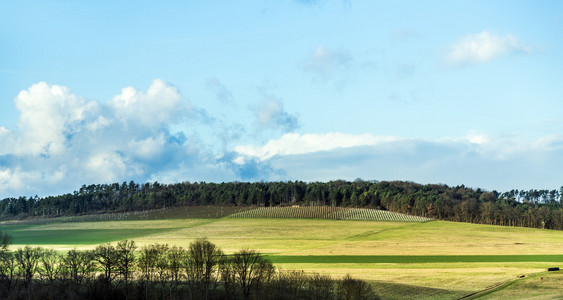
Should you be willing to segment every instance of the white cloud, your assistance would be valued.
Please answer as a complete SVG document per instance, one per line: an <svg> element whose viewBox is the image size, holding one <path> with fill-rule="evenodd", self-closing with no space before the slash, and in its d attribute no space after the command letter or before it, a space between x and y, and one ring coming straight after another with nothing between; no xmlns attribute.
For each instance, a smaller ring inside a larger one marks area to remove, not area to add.
<svg viewBox="0 0 563 300"><path fill-rule="evenodd" d="M6 192L13 191L17 191L24 190L31 187L33 181L34 182L41 179L41 174L38 170L33 170L25 171L18 167L13 169L0 167L0 191Z"/></svg>
<svg viewBox="0 0 563 300"><path fill-rule="evenodd" d="M88 101L74 94L66 87L39 83L20 93L15 100L21 116L16 130L0 126L0 198L24 195L45 195L69 192L84 184L134 180L140 182L151 180L165 181L285 180L320 180L364 178L382 180L393 179L460 184L480 187L502 189L512 181L512 187L525 188L535 185L540 188L560 180L557 170L563 169L563 136L555 135L527 141L515 136L491 135L471 131L466 137L423 140L368 134L352 134L336 132L311 134L288 133L259 145L246 144L217 150L217 145L207 145L202 136L221 133L225 128L214 128L202 133L196 123L185 123L184 113L190 113L188 103L182 100L179 90L157 79L146 91L128 87L107 103ZM297 118L285 111L281 102L273 96L265 95L261 106L256 108L255 122L260 126L287 131L297 128ZM234 132L241 133L245 128L235 127Z"/></svg>
<svg viewBox="0 0 563 300"><path fill-rule="evenodd" d="M0 155L5 155L11 153L13 150L13 146L14 142L13 140L12 133L9 129L0 126Z"/></svg>
<svg viewBox="0 0 563 300"><path fill-rule="evenodd" d="M235 151L240 155L236 159L237 164L243 162L245 156L255 158L263 161L279 155L290 155L311 153L336 149L379 144L398 140L398 138L387 136L376 136L369 134L356 135L334 132L335 133L312 134L306 134L302 135L294 133L283 135L279 140L271 140L263 146L244 145L235 147Z"/></svg>
<svg viewBox="0 0 563 300"><path fill-rule="evenodd" d="M551 135L538 138L534 140L526 140L519 136L511 135L489 135L475 132L471 132L463 138L445 138L436 141L438 142L448 144L460 143L466 145L466 150L474 152L484 157L498 161L505 161L513 159L517 157L522 157L534 152L534 155L541 157L544 153L561 150L563 149L563 135Z"/></svg>
<svg viewBox="0 0 563 300"><path fill-rule="evenodd" d="M115 181L121 178L125 175L133 176L135 174L127 174L128 167L126 163L122 157L116 153L112 152L106 152L104 153L97 153L90 157L86 163L86 167L87 171L97 175L96 177L104 179L109 182Z"/></svg>
<svg viewBox="0 0 563 300"><path fill-rule="evenodd" d="M502 36L496 35L486 31L480 32L482 33L468 35L461 38L455 43L451 45L450 49L445 58L446 62L451 65L465 65L483 63L490 61L501 56L516 53L527 53L531 52L531 47L526 45L510 34Z"/></svg>
<svg viewBox="0 0 563 300"><path fill-rule="evenodd" d="M356 135L339 133L305 135L289 134L260 146L240 146L235 148L237 155L233 156L232 162L242 168L249 166L255 169L271 169L270 175L257 178L263 180L287 180L324 181L338 179L352 180L358 178L381 180L409 180L421 183L444 183L450 185L461 185L489 189L506 190L514 188L558 188L561 184L559 171L563 166L563 136L550 136L527 142L512 136L491 136L473 133L461 138L448 138L433 140L410 139L395 137L375 136L370 134Z"/></svg>
<svg viewBox="0 0 563 300"><path fill-rule="evenodd" d="M98 116L98 118L92 122L87 125L86 128L91 131L95 132L101 130L106 127L107 127L112 124L112 120L110 120L103 116Z"/></svg>
<svg viewBox="0 0 563 300"><path fill-rule="evenodd" d="M191 144L187 143L184 132L176 129L173 134L171 127L188 128L180 124L190 112L188 103L184 101L176 88L160 80L154 80L146 92L130 87L126 88L109 102L87 101L72 93L67 87L40 82L19 93L14 100L20 116L17 129L13 130L0 126L0 198L12 195L41 195L72 191L83 184L127 180L146 181L163 168L175 168L187 161L197 161L198 151L190 151Z"/></svg>
<svg viewBox="0 0 563 300"><path fill-rule="evenodd" d="M122 123L128 125L132 123L136 126L151 127L164 123L174 122L175 120L188 112L188 108L180 106L181 100L181 96L176 88L167 84L163 81L157 79L152 82L147 92L140 91L132 87L123 88L120 95L114 97L111 102L117 116Z"/></svg>
<svg viewBox="0 0 563 300"><path fill-rule="evenodd" d="M488 136L483 134L471 133L465 137L470 143L477 144L479 145L488 143L490 140Z"/></svg>
<svg viewBox="0 0 563 300"><path fill-rule="evenodd" d="M143 159L150 159L156 156L158 156L164 151L165 143L166 143L164 135L160 134L159 136L155 137L151 136L145 139L139 141L135 140L131 140L128 144L133 154Z"/></svg>
<svg viewBox="0 0 563 300"><path fill-rule="evenodd" d="M1 169L0 167L0 187L3 191L11 187L19 188L21 184L17 184L17 182L14 182L15 176L13 175L13 171L7 168Z"/></svg>
<svg viewBox="0 0 563 300"><path fill-rule="evenodd" d="M66 87L55 85L48 85L45 81L31 86L28 90L20 92L15 101L16 107L21 113L18 125L19 129L22 134L18 137L18 141L13 150L15 154L47 155L45 156L62 154L65 149L65 143L67 136L75 133L80 130L80 123L85 120L87 115L96 110L97 104L93 102L87 102L71 93Z"/></svg>
<svg viewBox="0 0 563 300"><path fill-rule="evenodd" d="M0 138L7 135L11 132L10 130L2 126L0 126Z"/></svg>

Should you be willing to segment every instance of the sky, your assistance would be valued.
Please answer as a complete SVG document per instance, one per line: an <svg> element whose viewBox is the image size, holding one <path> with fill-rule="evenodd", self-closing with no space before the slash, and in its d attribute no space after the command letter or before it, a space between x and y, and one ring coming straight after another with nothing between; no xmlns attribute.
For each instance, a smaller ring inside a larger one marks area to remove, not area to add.
<svg viewBox="0 0 563 300"><path fill-rule="evenodd" d="M322 0L188 1L4 1L0 2L0 198L69 193L86 184L122 182L188 182L267 181L396 180L455 185L502 191L513 189L559 189L563 184L563 1L388 1Z"/></svg>

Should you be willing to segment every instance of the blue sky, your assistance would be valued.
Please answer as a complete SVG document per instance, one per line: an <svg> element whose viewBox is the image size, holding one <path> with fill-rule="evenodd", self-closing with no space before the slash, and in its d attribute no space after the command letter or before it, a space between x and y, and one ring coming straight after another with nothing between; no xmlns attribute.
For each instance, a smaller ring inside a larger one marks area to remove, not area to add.
<svg viewBox="0 0 563 300"><path fill-rule="evenodd" d="M500 190L560 187L563 183L563 46L563 5L561 1L270 1L136 1L7 1L0 2L0 197L59 194L72 191L84 184L135 180L141 182L299 180L308 181L362 178L368 180L407 180L423 183L441 183Z"/></svg>

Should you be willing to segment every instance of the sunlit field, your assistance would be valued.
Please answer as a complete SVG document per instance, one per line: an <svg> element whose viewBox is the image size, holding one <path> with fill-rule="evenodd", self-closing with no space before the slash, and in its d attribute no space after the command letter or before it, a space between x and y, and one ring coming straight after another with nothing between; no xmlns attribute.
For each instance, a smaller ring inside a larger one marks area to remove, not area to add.
<svg viewBox="0 0 563 300"><path fill-rule="evenodd" d="M398 222L302 219L258 218L181 218L177 219L67 222L61 223L1 225L0 230L13 236L13 248L29 245L46 247L63 251L74 248L81 249L91 249L101 243L132 239L140 246L156 243L166 243L171 245L186 246L195 239L205 237L228 253L232 253L242 248L251 248L266 254L281 269L315 272L340 277L347 274L373 282L375 290L384 298L401 298L408 295L419 298L458 298L503 282L512 281L520 275L527 275L545 271L547 267L563 265L563 232L559 231L446 222L442 221L418 222ZM530 283L523 282L501 290L508 295L531 290ZM486 296L491 298L495 293Z"/></svg>

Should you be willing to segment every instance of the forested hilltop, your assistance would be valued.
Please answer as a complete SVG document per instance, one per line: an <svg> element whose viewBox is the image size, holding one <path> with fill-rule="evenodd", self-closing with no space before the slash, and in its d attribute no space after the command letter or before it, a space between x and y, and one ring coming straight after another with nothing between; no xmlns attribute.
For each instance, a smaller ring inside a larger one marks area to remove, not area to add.
<svg viewBox="0 0 563 300"><path fill-rule="evenodd" d="M354 182L339 180L327 182L263 182L193 183L187 182L172 184L149 183L141 184L130 182L82 186L78 191L60 196L7 198L0 201L0 218L7 219L40 216L50 217L55 216L112 212L136 211L179 206L228 205L239 206L274 206L285 205L369 207L437 219L486 224L554 229L563 230L563 187L559 190L513 190L502 193L469 188L464 186L451 187L439 184L422 185L417 183L401 181L384 182L356 180Z"/></svg>

